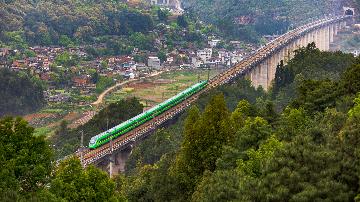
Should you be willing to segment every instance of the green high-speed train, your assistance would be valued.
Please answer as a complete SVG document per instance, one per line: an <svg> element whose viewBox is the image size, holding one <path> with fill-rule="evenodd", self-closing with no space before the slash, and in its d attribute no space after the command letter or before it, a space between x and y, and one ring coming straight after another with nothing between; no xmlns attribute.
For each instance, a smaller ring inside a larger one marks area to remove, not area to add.
<svg viewBox="0 0 360 202"><path fill-rule="evenodd" d="M89 145L89 149L95 149L108 142L112 139L114 139L126 133L144 123L152 119L166 111L192 95L198 92L206 87L208 83L207 79L206 81L202 81L190 87L160 104L159 104L148 110L120 124L110 129L91 138Z"/></svg>

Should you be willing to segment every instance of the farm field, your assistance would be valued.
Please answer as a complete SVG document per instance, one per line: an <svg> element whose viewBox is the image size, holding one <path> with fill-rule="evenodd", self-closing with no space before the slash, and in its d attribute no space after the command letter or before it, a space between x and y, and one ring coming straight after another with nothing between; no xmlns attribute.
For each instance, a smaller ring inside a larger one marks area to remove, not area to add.
<svg viewBox="0 0 360 202"><path fill-rule="evenodd" d="M190 86L198 82L198 80L205 80L209 77L213 77L223 70L189 70L169 71L153 77L141 79L137 81L131 81L123 87L108 94L105 98L105 105L99 106L101 107L118 101L118 100L130 97L135 97L139 98L142 104L147 108L151 107L175 95ZM54 134L55 130L59 127L62 121L66 121L69 128L74 128L87 122L93 117L100 108L89 105L85 106L78 106L67 104L52 104L47 106L37 113L31 114L24 116L25 120L29 122L35 129L35 135L38 136L43 135L49 137Z"/></svg>
<svg viewBox="0 0 360 202"><path fill-rule="evenodd" d="M206 70L183 70L179 71L164 72L159 76L130 83L126 85L122 88L112 93L105 98L105 103L107 104L115 102L118 100L130 97L135 97L139 98L142 104L147 108L155 105L173 96L192 85L196 83L200 80L205 80L209 77L211 78L221 72L221 70L210 70L210 73Z"/></svg>

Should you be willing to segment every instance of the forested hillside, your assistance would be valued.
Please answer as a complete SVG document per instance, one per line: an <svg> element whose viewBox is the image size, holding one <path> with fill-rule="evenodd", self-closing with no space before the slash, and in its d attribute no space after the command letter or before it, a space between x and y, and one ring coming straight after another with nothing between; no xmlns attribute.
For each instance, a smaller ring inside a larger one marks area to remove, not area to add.
<svg viewBox="0 0 360 202"><path fill-rule="evenodd" d="M93 167L83 170L78 159L69 159L60 163L57 167L52 167L50 163L53 156L49 143L41 137L32 137L33 130L23 120L7 118L0 121L0 170L0 175L5 183L0 183L0 200L5 201L243 201L360 201L360 130L360 59L347 54L337 53L321 52L311 43L309 46L296 52L295 57L287 66L279 65L277 71L273 90L267 93L253 88L248 81L240 80L207 93L172 127L160 130L134 149L127 163L127 173L111 179L103 172ZM122 101L108 109L117 113L103 111L90 123L82 128L84 130L105 127L107 116L115 116L118 121L140 112L141 108L137 100ZM57 135L57 140L69 143L70 137L77 139L79 131L67 134L60 130ZM281 92L292 99L279 102L278 96ZM309 68L322 75L307 74ZM293 89L296 93L290 94Z"/></svg>
<svg viewBox="0 0 360 202"><path fill-rule="evenodd" d="M113 1L98 2L94 1L80 1L76 0L68 1L30 1L15 0L5 3L1 1L0 13L1 17L0 24L0 36L3 42L10 40L18 46L27 44L36 45L50 45L54 44L67 45L77 42L90 42L94 40L92 37L106 35L128 35L134 32L147 32L153 28L153 21L149 14L145 14L136 9L129 8L124 4Z"/></svg>
<svg viewBox="0 0 360 202"><path fill-rule="evenodd" d="M199 23L189 17L177 16L169 20L170 13L157 7L151 7L147 4L141 2L136 6L129 6L123 1L93 1L89 0L49 1L42 0L38 1L34 1L12 0L13 1L0 1L0 47L9 47L15 49L24 49L30 46L42 46L57 45L66 47L87 46L86 51L91 55L96 57L100 55L113 55L130 54L136 47L140 50L159 51L160 47L156 46L155 42L161 39L165 40L167 48L171 50L174 46L174 42L183 44L190 43L202 44L204 35L210 31L207 26Z"/></svg>
<svg viewBox="0 0 360 202"><path fill-rule="evenodd" d="M135 38L139 40L134 33L141 33L146 35L145 43L152 47L151 41L158 37L148 32L156 29L159 22L166 22L169 14L159 12L145 3L141 3L136 7L130 7L120 1L82 1L78 0L62 1L36 1L12 0L10 1L0 1L0 46L8 46L20 48L24 48L29 45L52 45L73 46L77 44L84 44L105 43L112 40L114 45L123 43L116 48L125 51L136 44L129 43ZM284 32L290 27L317 17L322 17L329 14L341 13L341 6L350 4L346 0L334 0L330 1L324 0L303 0L299 1L291 0L260 0L256 1L244 0L240 1L236 0L183 0L182 3L186 11L187 19L191 16L202 20L207 23L214 24L223 37L239 39L252 42L259 42L261 36L265 34L273 34ZM188 36L196 35L192 27ZM115 40L109 36L116 36L122 38ZM129 42L128 37L134 35Z"/></svg>
<svg viewBox="0 0 360 202"><path fill-rule="evenodd" d="M313 44L298 51L294 59L287 65L278 67L275 88L267 94L256 91L240 80L235 84L218 89L204 96L199 102L199 107L193 107L188 113L184 123L183 138L173 150L166 146L162 151L148 152L155 144L158 149L160 144L169 145L167 137L177 136L173 129L156 134L137 148L130 158L128 184L123 186L130 201L148 200L161 201L295 201L313 201L326 199L332 201L358 201L360 196L359 181L359 148L360 132L356 129L360 123L358 111L359 105L359 59L347 54L340 53L320 52ZM278 101L277 95L281 92L291 99ZM286 72L292 76L288 81L284 81L282 76ZM309 67L318 74L307 73ZM242 89L243 94L236 94L238 89ZM235 110L231 106L238 101ZM203 111L203 103L208 103ZM254 101L253 96L260 96ZM289 93L292 89L296 93ZM228 95L240 95L236 97Z"/></svg>
<svg viewBox="0 0 360 202"><path fill-rule="evenodd" d="M324 17L324 15L340 13L342 12L342 6L346 5L344 0L287 0L255 0L226 0L183 0L184 7L192 12L204 21L214 24L228 37L230 36L241 39L255 42L259 40L259 36L266 34L274 34L287 31L286 30L290 27L299 23L303 23L313 18Z"/></svg>
<svg viewBox="0 0 360 202"><path fill-rule="evenodd" d="M0 93L1 97L0 108L0 117L7 115L23 115L38 110L44 103L43 90L44 88L41 82L38 78L29 76L25 73L16 73L7 69L2 68L0 71Z"/></svg>

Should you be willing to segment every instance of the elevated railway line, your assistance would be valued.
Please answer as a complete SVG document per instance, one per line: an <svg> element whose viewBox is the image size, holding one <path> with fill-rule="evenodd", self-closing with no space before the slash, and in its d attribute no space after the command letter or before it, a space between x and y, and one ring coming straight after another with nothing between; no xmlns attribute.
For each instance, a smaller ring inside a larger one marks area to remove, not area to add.
<svg viewBox="0 0 360 202"><path fill-rule="evenodd" d="M302 37L308 33L326 26L344 21L351 16L338 16L320 20L301 26L282 35L277 38L258 50L254 53L229 69L211 79L205 88L189 97L158 116L130 131L116 139L93 150L83 150L75 155L81 157L83 166L87 166L90 164L94 164L112 153L113 151L120 150L130 145L149 134L167 121L173 118L183 111L198 99L200 95L214 88L232 81L236 78L240 76L248 75L253 69L255 67L261 63L277 51L284 48L289 44Z"/></svg>

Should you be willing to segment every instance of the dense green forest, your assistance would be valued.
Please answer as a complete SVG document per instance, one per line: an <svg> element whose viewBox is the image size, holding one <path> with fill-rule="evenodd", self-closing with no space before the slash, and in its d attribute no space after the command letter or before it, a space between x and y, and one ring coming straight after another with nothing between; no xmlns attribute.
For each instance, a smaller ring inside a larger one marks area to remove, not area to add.
<svg viewBox="0 0 360 202"><path fill-rule="evenodd" d="M249 81L241 79L232 84L224 86L207 93L172 126L158 131L134 149L126 166L127 172L112 179L108 178L106 174L93 167L83 170L78 159L68 159L53 168L50 162L54 157L49 145L42 137L32 137L33 130L21 119L6 118L0 121L0 161L1 175L3 180L0 184L1 201L192 201L360 201L360 94L360 59L340 52L332 53L319 51L312 43L310 45L297 51L294 58L288 64L278 66L273 88L267 93L252 87ZM109 123L116 119L123 120L141 111L141 106L136 99L119 102L111 107L116 113L109 117ZM89 124L84 126L82 130L103 130L106 125L107 113L112 113L104 110ZM64 132L58 131L58 141L71 142L71 138L79 139L79 131L60 136ZM307 67L318 73L307 74ZM290 99L280 99L279 95L292 97Z"/></svg>
<svg viewBox="0 0 360 202"><path fill-rule="evenodd" d="M359 76L360 60L350 55L341 53L321 52L312 44L305 48L297 51L294 59L286 66L279 65L273 90L266 94L253 89L239 95L244 99L239 102L238 98L226 96L240 89L252 89L243 81L218 89L204 96L194 108L190 109L183 124L184 128L182 141L178 143L179 147L169 152L169 146L168 137L176 136L176 130L161 131L135 149L129 160L128 171L129 187L124 186L129 201L304 201L328 200L333 201L356 201L360 199L359 179L360 163L359 145L360 135L358 130L359 118ZM161 151L148 152L156 143L156 148L162 148L157 143L163 143L168 146ZM313 72L317 72L323 76L318 79L317 74L307 74L307 67L312 68ZM292 99L283 100L275 98L280 94L286 94ZM294 75L287 81L282 81L284 74ZM232 107L234 103L238 103L234 110ZM255 95L262 95L254 100ZM292 93L291 89L297 93Z"/></svg>
<svg viewBox="0 0 360 202"><path fill-rule="evenodd" d="M0 117L7 115L22 115L33 112L37 110L44 104L43 91L44 87L40 80L34 77L30 77L28 74L20 72L18 73L12 71L8 69L0 68L0 93L1 97L0 108Z"/></svg>
<svg viewBox="0 0 360 202"><path fill-rule="evenodd" d="M0 1L1 16L0 27L2 39L11 39L18 47L25 44L40 45L49 45L53 44L68 45L77 41L91 41L93 36L112 35L128 35L134 32L140 32L144 33L150 31L154 25L152 19L149 14L142 14L139 10L129 8L124 4L113 1L107 1L100 3L96 1L79 1L75 0L69 1L27 1L16 0L5 3Z"/></svg>
<svg viewBox="0 0 360 202"><path fill-rule="evenodd" d="M183 0L184 8L199 17L206 22L214 24L220 30L228 37L231 36L244 40L256 42L262 34L274 34L284 32L289 28L299 23L304 23L311 19L322 17L329 14L337 14L341 13L343 5L346 5L344 0L337 0L333 1L323 0L255 0L229 0L225 1L221 0ZM234 19L243 16L246 23L240 25L234 24Z"/></svg>
<svg viewBox="0 0 360 202"><path fill-rule="evenodd" d="M203 35L213 31L210 26L199 23L196 19L189 16L180 16L174 19L169 19L170 15L169 11L160 9L159 7L151 7L145 3L141 3L137 6L129 6L121 1L96 1L88 0L34 1L14 0L4 2L0 0L0 47L8 47L20 49L24 49L30 46L40 45L44 46L53 45L58 45L68 47L83 45L91 56L130 54L135 47L141 50L160 51L161 47L157 47L155 43L157 39L164 39L168 49L171 51L175 45L174 43L179 43L184 46L194 43L199 46L203 44L204 39Z"/></svg>
<svg viewBox="0 0 360 202"><path fill-rule="evenodd" d="M121 1L64 0L54 1L37 1L13 0L9 1L0 1L0 46L6 46L20 49L36 45L53 45L70 46L104 43L108 48L98 51L90 49L89 51L95 54L129 54L134 47L144 50L155 50L154 43L155 39L163 36L158 36L159 30L166 38L166 44L172 48L174 41L200 42L203 34L210 33L220 33L225 37L239 39L257 43L263 34L275 34L279 32L285 32L289 27L293 27L310 19L323 16L328 14L340 12L345 0L325 1L303 0L299 1L291 0L260 0L256 1L244 0L240 1L234 0L223 1L219 0L184 0L183 2L186 12L185 16L180 16L175 24L169 17L170 13L155 7L150 7L145 1L137 6L129 6ZM234 18L246 16L250 24L240 25L234 23ZM196 19L215 25L217 31L211 26L205 26ZM186 35L179 34L180 28L187 28ZM171 25L171 31L164 29L164 24Z"/></svg>

